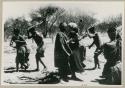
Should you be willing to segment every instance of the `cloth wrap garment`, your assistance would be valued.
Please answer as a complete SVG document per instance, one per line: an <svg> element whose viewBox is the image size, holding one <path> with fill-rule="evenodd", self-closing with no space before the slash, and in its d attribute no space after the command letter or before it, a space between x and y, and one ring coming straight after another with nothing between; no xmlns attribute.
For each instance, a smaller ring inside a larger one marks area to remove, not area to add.
<svg viewBox="0 0 125 88"><path fill-rule="evenodd" d="M80 48L78 37L76 33L72 31L71 31L69 35L69 36L71 40L69 43L69 45L72 51L72 53L70 57L70 60L71 70L75 72L83 72L84 71L84 67L82 62L83 60L83 56L81 56L81 46ZM83 54L82 53L82 55L83 55Z"/></svg>
<svg viewBox="0 0 125 88"><path fill-rule="evenodd" d="M121 52L120 51L122 50L119 50L121 46L120 42L117 40L104 44L103 49L104 47L104 56L107 61L105 65L104 66L103 72L103 76L106 78L108 83L113 84L121 84Z"/></svg>
<svg viewBox="0 0 125 88"><path fill-rule="evenodd" d="M17 55L16 58L16 63L20 63L23 64L28 62L29 60L29 58L28 57L30 52L26 45L26 43L22 36L20 34L18 37L14 36L12 37L12 41L17 41L15 40L23 41L25 42L16 42Z"/></svg>
<svg viewBox="0 0 125 88"><path fill-rule="evenodd" d="M63 32L59 32L58 34L57 32L55 43L54 56L54 60L55 64L54 62L55 68L56 66L59 70L60 75L64 75L62 76L67 75L71 73L69 63L69 59L68 61L69 57L68 54L71 54L71 51L66 41L67 41L67 37Z"/></svg>

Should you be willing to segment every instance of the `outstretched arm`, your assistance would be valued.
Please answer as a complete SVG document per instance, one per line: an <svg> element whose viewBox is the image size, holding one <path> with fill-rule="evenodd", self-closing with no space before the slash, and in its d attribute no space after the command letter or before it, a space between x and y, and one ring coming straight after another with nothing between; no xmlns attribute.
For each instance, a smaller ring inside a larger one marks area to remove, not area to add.
<svg viewBox="0 0 125 88"><path fill-rule="evenodd" d="M97 52L97 54L99 54L103 53L104 49L104 46L105 44L101 46Z"/></svg>
<svg viewBox="0 0 125 88"><path fill-rule="evenodd" d="M25 41L21 40L15 40L16 43L25 43Z"/></svg>
<svg viewBox="0 0 125 88"><path fill-rule="evenodd" d="M89 47L89 49L93 46L95 42L93 40L93 42Z"/></svg>
<svg viewBox="0 0 125 88"><path fill-rule="evenodd" d="M95 43L97 46L98 47L97 43L99 42L99 36L96 34L94 34L93 36L92 34L93 42L89 47L90 49Z"/></svg>
<svg viewBox="0 0 125 88"><path fill-rule="evenodd" d="M87 38L87 34L85 34L81 36L78 38L79 41L85 38L86 36Z"/></svg>
<svg viewBox="0 0 125 88"><path fill-rule="evenodd" d="M19 36L19 39L14 41L15 43L26 44L26 43L25 39L21 36Z"/></svg>

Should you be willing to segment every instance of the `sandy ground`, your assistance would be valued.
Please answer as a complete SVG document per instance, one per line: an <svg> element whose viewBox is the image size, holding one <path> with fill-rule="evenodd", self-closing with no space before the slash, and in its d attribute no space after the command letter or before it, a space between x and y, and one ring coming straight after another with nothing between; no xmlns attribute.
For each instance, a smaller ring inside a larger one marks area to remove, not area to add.
<svg viewBox="0 0 125 88"><path fill-rule="evenodd" d="M10 47L9 46L9 42L4 42L4 52L2 60L3 65L1 66L3 67L2 72L3 70L2 77L2 84L38 84L38 80L37 82L36 80L45 76L46 75L42 74L43 67L40 63L40 71L34 71L34 70L36 67L35 59L35 55L36 51L35 52L36 47L35 43L30 40L27 40L28 44L31 51L31 53L29 57L30 58L29 62L30 66L26 72L20 71L21 72L16 72L15 69L15 59L16 53L14 49ZM105 60L102 54L101 56L100 54L99 58L101 66L101 69L90 70L92 69L94 65L93 58L93 53L95 49L95 47L93 47L90 49L89 49L86 47L87 51L86 56L86 60L84 62L86 65L85 72L81 73L76 73L78 78L82 79L84 81L77 81L69 80L69 82L62 82L62 81L58 84L71 85L79 85L83 84L90 85L102 85L104 84L100 84L98 80L102 79L98 76L102 76L101 75L105 61ZM46 47L45 54L45 58L42 58L43 62L47 65L48 70L51 71L54 69L54 43L52 43L51 39L48 38L44 40L45 42ZM86 38L80 43L83 44L86 46L88 46L90 43L91 45L92 40L88 38ZM103 41L107 41L108 39L106 37L102 37Z"/></svg>

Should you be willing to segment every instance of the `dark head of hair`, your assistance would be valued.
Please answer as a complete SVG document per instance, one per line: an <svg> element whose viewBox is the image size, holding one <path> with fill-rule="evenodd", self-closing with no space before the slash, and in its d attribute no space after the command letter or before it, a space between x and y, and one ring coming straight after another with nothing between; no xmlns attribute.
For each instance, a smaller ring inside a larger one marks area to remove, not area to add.
<svg viewBox="0 0 125 88"><path fill-rule="evenodd" d="M77 28L73 28L72 30L77 33L78 33L79 29Z"/></svg>
<svg viewBox="0 0 125 88"><path fill-rule="evenodd" d="M29 32L32 32L30 33L35 32L35 28L33 27L29 29Z"/></svg>
<svg viewBox="0 0 125 88"><path fill-rule="evenodd" d="M20 33L20 30L16 28L13 30L13 32L16 36L17 35Z"/></svg>
<svg viewBox="0 0 125 88"><path fill-rule="evenodd" d="M95 27L92 27L88 29L89 32L93 34L95 33Z"/></svg>
<svg viewBox="0 0 125 88"><path fill-rule="evenodd" d="M59 24L59 28L61 32L67 31L66 30L66 25L67 27L66 23L63 23L63 22Z"/></svg>
<svg viewBox="0 0 125 88"><path fill-rule="evenodd" d="M107 32L110 33L116 32L116 28L112 27L109 27Z"/></svg>
<svg viewBox="0 0 125 88"><path fill-rule="evenodd" d="M111 27L110 27L107 32L109 37L111 40L111 41L115 40L117 36L116 29L117 28Z"/></svg>
<svg viewBox="0 0 125 88"><path fill-rule="evenodd" d="M71 38L76 37L77 36L75 31L70 31L69 36Z"/></svg>

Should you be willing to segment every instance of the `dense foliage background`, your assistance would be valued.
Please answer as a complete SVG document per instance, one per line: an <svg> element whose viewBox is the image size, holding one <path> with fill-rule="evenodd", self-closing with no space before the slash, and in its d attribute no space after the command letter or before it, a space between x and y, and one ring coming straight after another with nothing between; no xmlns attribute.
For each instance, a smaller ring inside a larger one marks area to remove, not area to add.
<svg viewBox="0 0 125 88"><path fill-rule="evenodd" d="M111 17L107 18L102 22L98 22L98 20L92 15L85 13L80 14L80 13L75 14L71 11L66 11L65 9L58 7L51 6L47 6L43 8L41 8L41 7L36 10L32 11L31 12L29 15L31 19L30 21L25 19L25 17L24 16L15 18L11 18L7 20L6 21L4 24L4 40L6 40L12 36L12 32L14 28L16 28L20 29L21 33L21 35L26 36L27 34L26 32L28 28L32 26L36 25L38 26L35 26L37 31L41 32L45 38L48 37L53 37L56 33L58 30L58 26L60 22L67 22L65 23L73 22L77 23L80 29L80 33L84 32L86 29L93 25L95 25L95 26L97 30L98 31L103 33L107 31L107 28L111 26L116 27L118 27L122 25L122 16L120 13L119 15L115 17ZM40 25L37 25L38 24Z"/></svg>

